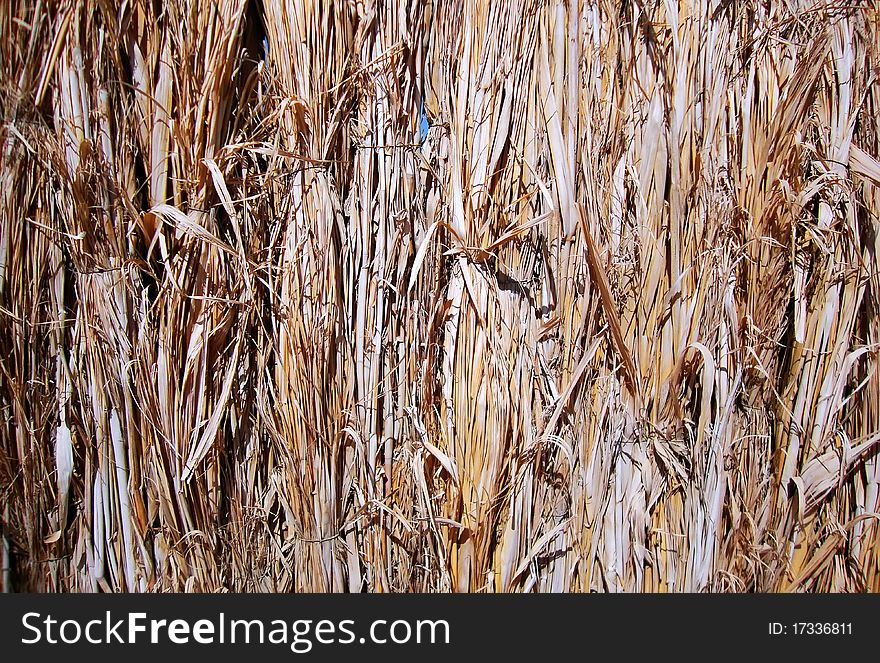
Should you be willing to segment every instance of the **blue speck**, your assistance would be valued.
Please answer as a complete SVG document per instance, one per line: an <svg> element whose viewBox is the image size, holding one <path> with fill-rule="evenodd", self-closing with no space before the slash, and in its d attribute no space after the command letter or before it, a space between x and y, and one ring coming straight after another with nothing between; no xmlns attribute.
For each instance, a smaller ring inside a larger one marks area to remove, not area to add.
<svg viewBox="0 0 880 663"><path fill-rule="evenodd" d="M426 115L423 101L421 105L420 122L420 134L421 142L423 145L426 139L429 128L429 124L428 119Z"/></svg>

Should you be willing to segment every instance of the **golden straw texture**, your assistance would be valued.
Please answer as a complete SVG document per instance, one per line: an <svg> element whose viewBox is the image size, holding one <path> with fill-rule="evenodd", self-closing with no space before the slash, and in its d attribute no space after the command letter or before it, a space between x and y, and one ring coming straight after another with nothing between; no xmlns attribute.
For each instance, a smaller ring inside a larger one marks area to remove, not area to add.
<svg viewBox="0 0 880 663"><path fill-rule="evenodd" d="M172 0L11 0L0 7L0 471L4 589L48 591L620 592L880 591L880 271L880 12L876 3L817 0L454 1Z"/></svg>

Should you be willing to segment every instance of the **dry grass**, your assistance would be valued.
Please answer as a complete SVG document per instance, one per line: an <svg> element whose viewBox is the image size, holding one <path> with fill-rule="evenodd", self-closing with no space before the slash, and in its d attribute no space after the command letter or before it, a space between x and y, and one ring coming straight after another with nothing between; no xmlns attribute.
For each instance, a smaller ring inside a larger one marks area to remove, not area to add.
<svg viewBox="0 0 880 663"><path fill-rule="evenodd" d="M4 589L94 591L880 591L880 298L880 13L876 4L794 0L762 2L337 2L231 0L146 2L14 0L0 7L0 180L0 432Z"/></svg>

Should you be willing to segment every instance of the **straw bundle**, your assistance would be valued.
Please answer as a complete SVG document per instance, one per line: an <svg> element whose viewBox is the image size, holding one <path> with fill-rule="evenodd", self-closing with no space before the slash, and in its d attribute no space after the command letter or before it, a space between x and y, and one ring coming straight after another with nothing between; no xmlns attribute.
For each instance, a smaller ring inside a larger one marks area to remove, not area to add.
<svg viewBox="0 0 880 663"><path fill-rule="evenodd" d="M880 591L880 380L878 376L880 208L880 12L875 4L803 0L756 2L541 1L313 2L309 0L13 1L0 7L2 116L0 243L0 459L5 589L93 591Z"/></svg>

